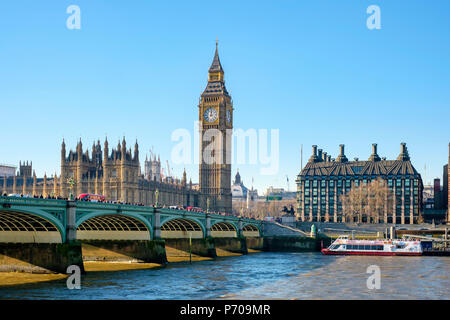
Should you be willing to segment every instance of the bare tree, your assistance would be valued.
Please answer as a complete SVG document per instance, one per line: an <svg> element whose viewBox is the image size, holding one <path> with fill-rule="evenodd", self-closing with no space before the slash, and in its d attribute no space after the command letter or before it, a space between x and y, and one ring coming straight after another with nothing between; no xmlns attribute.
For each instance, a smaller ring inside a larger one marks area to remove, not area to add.
<svg viewBox="0 0 450 320"><path fill-rule="evenodd" d="M343 214L346 222L351 222L356 221L360 223L364 222L364 220L368 222L379 223L382 217L385 222L387 222L387 215L392 206L392 195L385 181L381 179L377 179L368 183L362 183L358 186L353 188L342 197Z"/></svg>
<svg viewBox="0 0 450 320"><path fill-rule="evenodd" d="M250 208L247 209L247 204L245 200L233 200L232 204L234 213L240 215L244 217L248 217L262 219L267 216L275 217L279 217L283 214L282 210L285 205L288 209L292 205L295 209L296 205L296 199L291 199L289 200L274 200L266 202L267 201L255 201Z"/></svg>

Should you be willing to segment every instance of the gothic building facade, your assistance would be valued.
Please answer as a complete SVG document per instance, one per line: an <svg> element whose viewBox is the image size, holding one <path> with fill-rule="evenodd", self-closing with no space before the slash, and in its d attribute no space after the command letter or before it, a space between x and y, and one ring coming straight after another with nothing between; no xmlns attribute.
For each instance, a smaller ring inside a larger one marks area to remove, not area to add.
<svg viewBox="0 0 450 320"><path fill-rule="evenodd" d="M300 221L338 222L345 222L342 205L342 196L353 188L380 178L385 180L392 196L392 202L385 206L386 211L382 219L386 223L410 224L417 223L421 210L423 185L421 177L411 163L406 144L402 143L400 153L396 160L387 160L378 156L376 143L372 147L372 154L367 161L361 161L357 158L353 161L349 161L344 153L344 145L340 145L340 155L334 160L331 156L319 149L314 144L312 154L308 162L297 177L297 211Z"/></svg>
<svg viewBox="0 0 450 320"><path fill-rule="evenodd" d="M41 178L37 178L35 173L31 174L31 164L21 164L17 176L11 177L3 177L2 193L35 196L69 198L70 192L76 196L84 193L103 194L107 201L119 201L125 203L140 203L146 205L152 205L156 203L156 195L154 191L158 190L158 205L198 206L200 201L199 192L192 189L192 182L187 183L186 175L184 171L182 179L162 179L161 175L147 176L142 175L139 162L139 149L137 141L134 147L134 152L126 147L126 142L124 138L121 144L119 140L118 146L109 151L109 142L105 139L103 151L99 142L93 144L91 153L83 149L82 141L78 142L75 151L66 152L66 146L64 140L61 147L61 171L59 176L56 174L48 178L46 174Z"/></svg>
<svg viewBox="0 0 450 320"><path fill-rule="evenodd" d="M99 141L92 148L92 153L90 157L88 151L83 152L81 140L77 145L76 152L70 151L67 157L64 140L61 151L61 195L66 198L70 189L69 179L74 177L75 183L72 189L76 190L76 194L88 193L103 194L108 200L149 205L156 203L155 192L158 189L158 203L162 205L197 206L199 201L199 196L197 191L192 190L192 186L186 182L186 175L184 171L182 180L163 180L160 173L156 174L142 175L139 160L139 147L137 141L134 146L134 150L127 149L125 138L117 146L110 151L108 141L105 139L103 152ZM161 167L154 166L153 171Z"/></svg>

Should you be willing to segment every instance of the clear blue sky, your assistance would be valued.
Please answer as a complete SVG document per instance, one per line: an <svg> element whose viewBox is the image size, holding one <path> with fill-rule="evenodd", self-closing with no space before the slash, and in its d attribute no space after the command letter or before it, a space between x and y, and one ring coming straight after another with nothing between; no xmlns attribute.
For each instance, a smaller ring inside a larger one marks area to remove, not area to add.
<svg viewBox="0 0 450 320"><path fill-rule="evenodd" d="M93 141L107 136L112 146L125 134L130 147L138 137L143 163L146 151L153 147L163 160L168 159L174 144L169 137L176 128L185 128L193 132L193 123L198 117L198 98L206 85L207 71L213 58L215 39L219 37L219 49L228 89L233 97L235 110L234 127L245 129L280 129L280 172L275 176L260 176L258 166L239 166L245 184L249 186L253 176L255 187L262 191L270 185L285 187L287 174L293 191L295 177L300 169L300 144L304 146L304 164L310 155L311 145L316 144L336 158L339 144L345 143L347 157L369 158L372 143L377 142L380 155L392 159L398 155L401 142L406 142L414 165L423 175L426 163L426 181L442 176L442 167L448 159L450 108L450 1L293 1L118 1L72 0L68 1L2 1L0 5L0 96L1 134L0 163L18 164L19 160L32 160L38 176L60 171L60 144L64 136L68 148L74 149L79 138L90 148ZM381 30L368 30L366 9L371 3L381 7ZM81 30L68 30L66 7L76 3L81 9ZM194 181L198 181L198 168L194 165L185 168ZM181 175L182 166L173 166L176 174Z"/></svg>

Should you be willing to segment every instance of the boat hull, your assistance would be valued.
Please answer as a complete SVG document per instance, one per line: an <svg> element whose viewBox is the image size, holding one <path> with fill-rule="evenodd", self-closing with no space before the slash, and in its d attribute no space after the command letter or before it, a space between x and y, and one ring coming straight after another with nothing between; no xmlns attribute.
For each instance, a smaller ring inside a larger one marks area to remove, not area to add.
<svg viewBox="0 0 450 320"><path fill-rule="evenodd" d="M421 256L423 252L394 252L380 251L376 252L362 251L338 251L326 249L322 249L321 252L326 255L358 255L379 256Z"/></svg>

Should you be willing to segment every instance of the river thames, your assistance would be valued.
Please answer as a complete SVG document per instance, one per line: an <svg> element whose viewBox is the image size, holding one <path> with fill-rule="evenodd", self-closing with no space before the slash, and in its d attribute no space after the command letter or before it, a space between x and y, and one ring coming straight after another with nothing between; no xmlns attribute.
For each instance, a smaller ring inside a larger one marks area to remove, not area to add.
<svg viewBox="0 0 450 320"><path fill-rule="evenodd" d="M450 257L378 257L356 256L325 256L320 253L269 253L265 252L233 257L219 258L214 261L205 261L190 263L175 263L159 269L134 270L110 272L91 272L82 277L81 290L69 290L66 286L66 279L50 282L0 288L0 298L7 299L175 299L336 299L450 299ZM366 271L369 265L378 265L381 271L381 289L367 289L366 281L370 275Z"/></svg>

